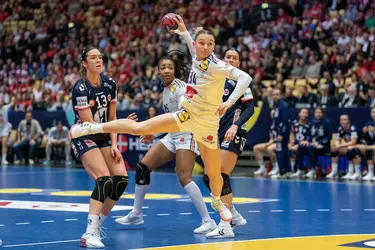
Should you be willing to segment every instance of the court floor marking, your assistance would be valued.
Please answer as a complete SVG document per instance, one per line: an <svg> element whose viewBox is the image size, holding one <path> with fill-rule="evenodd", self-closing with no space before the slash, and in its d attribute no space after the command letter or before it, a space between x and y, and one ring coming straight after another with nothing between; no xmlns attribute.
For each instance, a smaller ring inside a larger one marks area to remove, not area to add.
<svg viewBox="0 0 375 250"><path fill-rule="evenodd" d="M68 222L72 221L76 221L79 219L75 218L70 218L72 219L64 219L64 221Z"/></svg>
<svg viewBox="0 0 375 250"><path fill-rule="evenodd" d="M6 246L7 248L14 247L32 246L39 245L43 245L54 244L63 243L76 242L80 241L80 239L77 239L73 240L64 240L56 241L44 242L28 243L22 244L6 245L2 246L5 248Z"/></svg>
<svg viewBox="0 0 375 250"><path fill-rule="evenodd" d="M184 246L182 247L193 246L199 246L217 244L229 244L245 242L251 242L268 241L279 240L300 239L309 238L330 237L340 237L347 236L345 237L360 236L364 236L368 235L370 237L374 237L375 235L373 234L340 234L336 235L321 235L305 236L285 237L270 238L262 239L241 240L238 241L234 240L215 242L201 243L193 244L177 245L169 246L155 247L143 248L143 250L152 249L178 248ZM140 250L138 249L129 249L132 250Z"/></svg>

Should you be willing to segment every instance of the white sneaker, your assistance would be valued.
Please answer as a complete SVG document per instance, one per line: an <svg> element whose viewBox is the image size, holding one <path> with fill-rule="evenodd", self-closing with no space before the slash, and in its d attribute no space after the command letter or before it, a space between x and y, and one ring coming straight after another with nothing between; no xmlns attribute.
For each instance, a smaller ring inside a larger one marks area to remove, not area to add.
<svg viewBox="0 0 375 250"><path fill-rule="evenodd" d="M137 214L133 211L132 210L129 214L123 217L119 218L118 218L114 221L122 225L139 225L144 224L143 214Z"/></svg>
<svg viewBox="0 0 375 250"><path fill-rule="evenodd" d="M224 221L231 221L232 219L232 214L229 209L225 207L225 206L221 201L219 198L218 200L213 197L211 193L211 206L214 210L219 212L220 218Z"/></svg>
<svg viewBox="0 0 375 250"><path fill-rule="evenodd" d="M220 225L216 227L216 229L211 232L206 234L206 238L212 239L223 238L233 238L234 236L234 235L233 231L231 227L224 227Z"/></svg>
<svg viewBox="0 0 375 250"><path fill-rule="evenodd" d="M314 169L311 169L306 175L307 178L312 179L316 179L316 173Z"/></svg>
<svg viewBox="0 0 375 250"><path fill-rule="evenodd" d="M280 179L282 176L281 177L280 173L276 173L276 174L271 175L271 179Z"/></svg>
<svg viewBox="0 0 375 250"><path fill-rule="evenodd" d="M34 160L30 159L28 160L29 164L30 165L34 165Z"/></svg>
<svg viewBox="0 0 375 250"><path fill-rule="evenodd" d="M338 176L337 172L331 171L330 174L327 175L326 178L329 179L337 178Z"/></svg>
<svg viewBox="0 0 375 250"><path fill-rule="evenodd" d="M211 219L207 221L202 221L202 222L201 226L195 229L194 232L196 234L206 234L215 230L217 226L214 220L212 219Z"/></svg>
<svg viewBox="0 0 375 250"><path fill-rule="evenodd" d="M272 176L279 173L279 168L277 167L273 167L273 169L267 174L270 176Z"/></svg>
<svg viewBox="0 0 375 250"><path fill-rule="evenodd" d="M71 139L77 138L80 137L87 135L93 134L92 127L92 126L96 124L94 124L87 122L85 122L81 124L76 124L71 127L70 131L70 135Z"/></svg>
<svg viewBox="0 0 375 250"><path fill-rule="evenodd" d="M354 173L347 172L345 176L342 177L342 179L346 180L350 180L354 174Z"/></svg>
<svg viewBox="0 0 375 250"><path fill-rule="evenodd" d="M10 163L6 160L2 160L1 164L4 165L8 165Z"/></svg>
<svg viewBox="0 0 375 250"><path fill-rule="evenodd" d="M21 163L20 160L15 160L14 163L15 165L19 165Z"/></svg>
<svg viewBox="0 0 375 250"><path fill-rule="evenodd" d="M81 238L80 245L81 247L92 248L104 248L104 244L101 242L100 235L100 230L98 229L96 230L91 231L93 232L86 232Z"/></svg>
<svg viewBox="0 0 375 250"><path fill-rule="evenodd" d="M236 210L234 206L233 205L230 209L230 210L232 214L232 220L230 224L231 224L232 229L234 229L238 227L243 226L248 223L247 222L246 219L244 219L240 213Z"/></svg>
<svg viewBox="0 0 375 250"><path fill-rule="evenodd" d="M291 176L291 178L303 178L305 176L303 171L302 171L298 169L297 172L293 173Z"/></svg>
<svg viewBox="0 0 375 250"><path fill-rule="evenodd" d="M348 178L351 180L361 180L362 178L362 177L361 173L355 172L357 173L355 173Z"/></svg>
<svg viewBox="0 0 375 250"><path fill-rule="evenodd" d="M368 173L367 175L362 178L362 180L367 181L371 181L374 176L374 174L372 173Z"/></svg>
<svg viewBox="0 0 375 250"><path fill-rule="evenodd" d="M264 167L259 167L259 169L253 173L255 174L253 175L266 175L267 173L267 169Z"/></svg>

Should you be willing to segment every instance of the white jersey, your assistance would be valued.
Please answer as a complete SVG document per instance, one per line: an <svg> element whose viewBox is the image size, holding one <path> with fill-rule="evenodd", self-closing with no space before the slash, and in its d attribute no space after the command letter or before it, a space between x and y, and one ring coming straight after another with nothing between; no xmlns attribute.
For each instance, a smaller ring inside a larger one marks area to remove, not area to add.
<svg viewBox="0 0 375 250"><path fill-rule="evenodd" d="M8 113L10 108L10 104L6 105L5 105L1 108L0 109L0 124L4 124L3 123L7 124L8 122Z"/></svg>
<svg viewBox="0 0 375 250"><path fill-rule="evenodd" d="M181 96L185 95L186 89L186 83L176 78L175 78L171 84L167 87L164 88L163 95L163 108L166 113L179 111L178 110L181 108L179 103L180 101Z"/></svg>

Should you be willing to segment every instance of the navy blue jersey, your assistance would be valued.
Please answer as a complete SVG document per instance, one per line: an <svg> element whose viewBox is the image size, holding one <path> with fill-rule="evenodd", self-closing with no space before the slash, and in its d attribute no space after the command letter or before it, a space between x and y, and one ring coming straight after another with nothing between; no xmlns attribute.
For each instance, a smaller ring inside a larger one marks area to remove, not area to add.
<svg viewBox="0 0 375 250"><path fill-rule="evenodd" d="M82 83L82 80L78 80L75 85L72 91L72 103L74 108L75 118L75 123L82 123L77 110L90 109L93 116L93 120L98 123L104 123L109 121L109 108L111 102L115 102L117 97L116 84L113 79L101 74L100 77L100 85L96 87L92 86L86 79L86 83ZM93 139L109 138L109 134L97 134L99 135L88 136Z"/></svg>
<svg viewBox="0 0 375 250"><path fill-rule="evenodd" d="M295 139L295 142L293 143L297 144L302 141L308 141L310 136L310 124L307 123L305 124L300 123L299 120L294 120L292 123L291 127L291 131L294 135Z"/></svg>
<svg viewBox="0 0 375 250"><path fill-rule="evenodd" d="M244 103L253 100L253 96L250 87L250 85L246 90L244 94L239 98L233 106L228 109L224 115L220 120L219 134L219 138L220 138L224 137L226 132L238 119L245 108ZM223 102L227 101L229 97L235 89L237 82L233 80L227 79L225 83L224 91ZM246 124L244 124L238 129L238 133L240 133L243 135L247 134L246 128Z"/></svg>
<svg viewBox="0 0 375 250"><path fill-rule="evenodd" d="M375 129L375 121L368 121L365 126L366 127L367 127L369 131L365 133L363 133L360 140L362 144L369 145L374 145L375 143L375 131L372 130Z"/></svg>
<svg viewBox="0 0 375 250"><path fill-rule="evenodd" d="M275 140L277 136L277 132L275 127L275 123L273 122L272 121L269 132L270 139L271 139Z"/></svg>
<svg viewBox="0 0 375 250"><path fill-rule="evenodd" d="M343 130L345 129L341 126L339 126L338 131L336 137L338 139L342 139L346 142L350 142L353 139L358 139L358 133L356 127L353 125L351 125L348 130Z"/></svg>
<svg viewBox="0 0 375 250"><path fill-rule="evenodd" d="M329 125L330 127L328 120L326 119L319 120L313 119L311 123L310 124L310 129L311 141L313 142L317 142L321 145L325 145L329 146L332 138L332 134Z"/></svg>
<svg viewBox="0 0 375 250"><path fill-rule="evenodd" d="M274 112L273 121L275 123L275 127L277 134L277 136L285 136L289 137L290 131L290 123L289 112L289 108L288 104L284 100L280 100L280 101L274 104L274 109L273 107ZM290 138L286 138L287 141Z"/></svg>

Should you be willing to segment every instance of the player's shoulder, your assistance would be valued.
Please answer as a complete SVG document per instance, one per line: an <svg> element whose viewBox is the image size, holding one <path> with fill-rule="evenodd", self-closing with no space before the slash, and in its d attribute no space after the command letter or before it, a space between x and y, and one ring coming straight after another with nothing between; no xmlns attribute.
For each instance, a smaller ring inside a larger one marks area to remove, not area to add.
<svg viewBox="0 0 375 250"><path fill-rule="evenodd" d="M48 131L51 133L55 132L57 128L56 127L55 125L54 127L53 127Z"/></svg>
<svg viewBox="0 0 375 250"><path fill-rule="evenodd" d="M77 92L85 92L87 91L87 87L85 83L84 84L80 78L75 84L72 90L74 92L72 93Z"/></svg>
<svg viewBox="0 0 375 250"><path fill-rule="evenodd" d="M187 84L183 81L177 78L175 78L171 84L170 89L169 87L170 92L175 93L177 89L179 91L182 91L180 90L185 91L186 85Z"/></svg>
<svg viewBox="0 0 375 250"><path fill-rule="evenodd" d="M105 88L109 88L111 90L116 89L116 85L117 87L115 80L108 76L103 74L101 74L101 78L103 83L103 87Z"/></svg>

